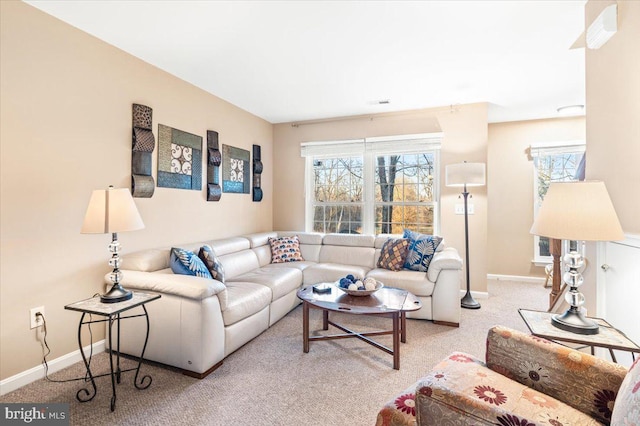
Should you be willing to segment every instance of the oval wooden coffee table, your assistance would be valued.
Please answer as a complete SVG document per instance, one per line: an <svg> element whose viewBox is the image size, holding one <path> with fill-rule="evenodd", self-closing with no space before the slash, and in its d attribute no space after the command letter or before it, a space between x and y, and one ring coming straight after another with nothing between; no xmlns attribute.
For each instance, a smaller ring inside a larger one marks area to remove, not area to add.
<svg viewBox="0 0 640 426"><path fill-rule="evenodd" d="M350 296L336 286L331 283L331 293L321 294L313 292L313 285L297 291L297 295L303 302L303 352L308 354L310 341L319 340L329 340L355 337L393 356L393 368L397 370L400 368L400 342L406 343L406 312L420 309L422 305L416 296L405 290L395 288L385 287L368 296ZM329 311L358 315L365 315L386 316L392 318L392 330L358 332L329 320ZM309 336L309 308L320 309L323 313L323 330L328 330L329 324L341 330L345 333L339 334ZM393 335L393 345L391 349L369 338L369 336L389 335Z"/></svg>

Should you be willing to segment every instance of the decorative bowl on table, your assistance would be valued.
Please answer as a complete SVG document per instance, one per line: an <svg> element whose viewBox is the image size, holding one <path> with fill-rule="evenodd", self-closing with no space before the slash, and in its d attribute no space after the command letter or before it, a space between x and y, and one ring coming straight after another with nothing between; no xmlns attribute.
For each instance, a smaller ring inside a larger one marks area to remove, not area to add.
<svg viewBox="0 0 640 426"><path fill-rule="evenodd" d="M383 283L372 278L365 278L363 279L350 274L342 278L336 283L336 286L346 293L353 296L368 296L374 293L384 287Z"/></svg>

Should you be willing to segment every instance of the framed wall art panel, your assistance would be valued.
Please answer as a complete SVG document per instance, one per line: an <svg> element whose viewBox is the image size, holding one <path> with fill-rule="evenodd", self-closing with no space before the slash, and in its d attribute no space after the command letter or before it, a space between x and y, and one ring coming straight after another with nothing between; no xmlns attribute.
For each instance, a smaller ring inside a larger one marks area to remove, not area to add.
<svg viewBox="0 0 640 426"><path fill-rule="evenodd" d="M222 190L226 193L240 193L249 194L251 185L250 178L250 173L251 169L250 162L250 151L226 145L222 145Z"/></svg>
<svg viewBox="0 0 640 426"><path fill-rule="evenodd" d="M202 190L202 137L160 124L158 126L158 175L157 177L158 187L198 190Z"/></svg>

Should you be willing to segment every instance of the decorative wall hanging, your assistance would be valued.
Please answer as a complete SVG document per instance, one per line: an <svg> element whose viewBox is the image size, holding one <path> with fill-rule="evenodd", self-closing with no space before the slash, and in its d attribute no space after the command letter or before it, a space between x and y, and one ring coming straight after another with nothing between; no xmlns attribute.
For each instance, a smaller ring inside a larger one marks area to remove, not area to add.
<svg viewBox="0 0 640 426"><path fill-rule="evenodd" d="M158 128L158 186L162 187L197 190L201 190L202 186L202 137L163 125L159 123Z"/></svg>
<svg viewBox="0 0 640 426"><path fill-rule="evenodd" d="M241 193L250 194L250 164L249 166L250 155L249 151L226 145L222 145L222 186L223 192L232 193Z"/></svg>
<svg viewBox="0 0 640 426"><path fill-rule="evenodd" d="M152 174L152 153L155 148L155 138L152 132L152 108L138 104L133 104L132 113L132 125L133 129L132 134L132 185L131 190L133 197L144 198L148 198L152 197L155 187L155 183Z"/></svg>
<svg viewBox="0 0 640 426"><path fill-rule="evenodd" d="M207 133L207 201L220 201L222 189L219 184L219 168L221 164L222 157L219 149L218 132L208 130Z"/></svg>
<svg viewBox="0 0 640 426"><path fill-rule="evenodd" d="M261 187L261 176L263 169L263 165L261 161L261 147L258 145L253 145L253 202L260 202L263 197L263 193Z"/></svg>

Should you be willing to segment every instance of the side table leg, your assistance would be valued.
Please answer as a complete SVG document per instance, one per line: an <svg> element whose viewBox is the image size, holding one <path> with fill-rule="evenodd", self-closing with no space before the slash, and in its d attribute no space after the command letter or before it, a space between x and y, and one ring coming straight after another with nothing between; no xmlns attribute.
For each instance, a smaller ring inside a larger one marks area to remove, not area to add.
<svg viewBox="0 0 640 426"><path fill-rule="evenodd" d="M307 301L303 301L303 350L304 354L309 352L309 305Z"/></svg>
<svg viewBox="0 0 640 426"><path fill-rule="evenodd" d="M117 364L116 365L116 380L117 384L121 384L121 378L120 357L120 314L117 314L117 356L116 360Z"/></svg>
<svg viewBox="0 0 640 426"><path fill-rule="evenodd" d="M329 311L327 310L323 310L323 330L328 330L329 326Z"/></svg>
<svg viewBox="0 0 640 426"><path fill-rule="evenodd" d="M79 402L87 402L92 400L95 396L97 392L95 381L90 369L90 360L87 359L84 353L83 348L81 334L82 327L83 323L86 313L83 313L81 317L78 329L78 343L80 351L88 376L89 376L93 391L92 393L86 388L82 388L76 393L76 397Z"/></svg>
<svg viewBox="0 0 640 426"><path fill-rule="evenodd" d="M110 315L108 319L109 323L109 337L108 335L109 343L109 353L111 384L112 382L112 396L110 406L112 413L115 409L116 399L116 374L114 371L113 355L114 349L113 351L112 329L113 323L115 319Z"/></svg>
<svg viewBox="0 0 640 426"><path fill-rule="evenodd" d="M400 315L397 311L392 313L393 329L393 368L399 371L400 367Z"/></svg>
<svg viewBox="0 0 640 426"><path fill-rule="evenodd" d="M148 388L152 382L152 378L148 375L143 376L138 383L138 377L140 369L148 341L149 336L149 332L150 326L148 314L145 306L142 304L146 321L146 335L145 340L142 351L140 355L139 360L134 379L134 384L136 388L142 390ZM148 381L145 385L145 382L148 378Z"/></svg>

